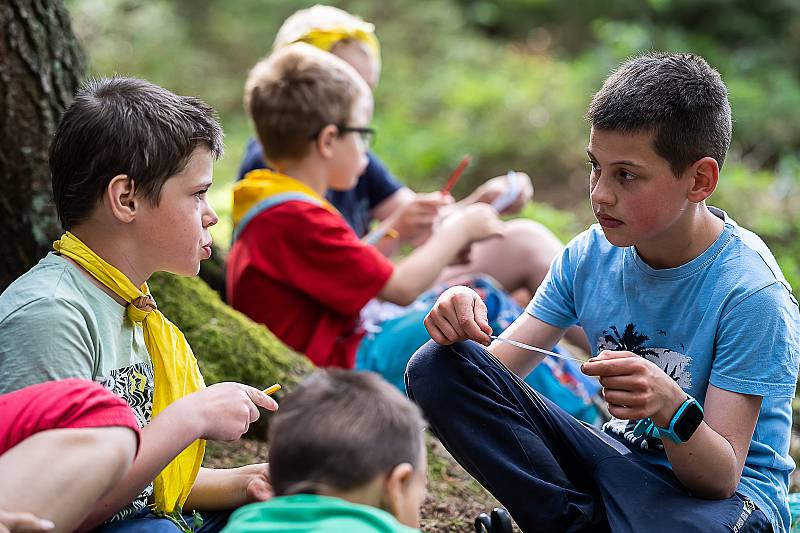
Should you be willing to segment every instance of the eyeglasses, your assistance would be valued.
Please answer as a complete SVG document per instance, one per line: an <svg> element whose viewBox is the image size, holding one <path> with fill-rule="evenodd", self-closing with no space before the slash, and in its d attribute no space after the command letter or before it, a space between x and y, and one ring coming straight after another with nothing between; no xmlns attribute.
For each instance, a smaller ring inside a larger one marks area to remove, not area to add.
<svg viewBox="0 0 800 533"><path fill-rule="evenodd" d="M338 131L338 135L341 136L348 133L357 133L361 138L363 144L367 147L371 146L374 142L376 134L376 129L369 127L352 127L345 125L336 125ZM325 126L323 126L308 138L311 140L315 140L319 135Z"/></svg>
<svg viewBox="0 0 800 533"><path fill-rule="evenodd" d="M375 128L365 127L351 127L344 125L337 125L340 135L343 135L347 133L355 133L359 134L364 145L368 147L374 143L376 132Z"/></svg>

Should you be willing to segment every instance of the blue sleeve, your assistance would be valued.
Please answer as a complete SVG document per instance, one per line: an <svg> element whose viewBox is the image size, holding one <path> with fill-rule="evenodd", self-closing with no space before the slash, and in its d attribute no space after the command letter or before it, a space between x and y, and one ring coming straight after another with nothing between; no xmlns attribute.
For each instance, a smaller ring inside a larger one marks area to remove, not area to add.
<svg viewBox="0 0 800 533"><path fill-rule="evenodd" d="M717 340L715 344L715 353L709 382L719 388L735 392L760 396L794 397L800 350L800 314L797 307L791 300L785 287L779 283L775 282L747 296L722 317L717 327Z"/></svg>
<svg viewBox="0 0 800 533"><path fill-rule="evenodd" d="M393 176L382 162L372 152L368 152L368 157L369 161L367 166L361 179L365 180L367 184L367 194L369 202L369 209L371 210L404 186Z"/></svg>
<svg viewBox="0 0 800 533"><path fill-rule="evenodd" d="M580 251L585 233L572 240L558 257L554 259L547 274L526 309L527 313L553 326L564 329L576 324L578 320L574 296L574 289L575 273L577 269L577 260L581 255Z"/></svg>
<svg viewBox="0 0 800 533"><path fill-rule="evenodd" d="M263 158L263 154L261 146L259 142L256 138L252 138L248 142L244 155L240 164L237 180L243 179L246 174L253 170L267 168Z"/></svg>

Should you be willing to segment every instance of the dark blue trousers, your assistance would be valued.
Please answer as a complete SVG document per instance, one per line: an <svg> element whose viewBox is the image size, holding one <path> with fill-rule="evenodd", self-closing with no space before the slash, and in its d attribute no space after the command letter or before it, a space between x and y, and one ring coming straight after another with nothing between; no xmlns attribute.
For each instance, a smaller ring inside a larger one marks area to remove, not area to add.
<svg viewBox="0 0 800 533"><path fill-rule="evenodd" d="M431 341L418 350L409 363L406 376L407 395L422 408L433 431L458 462L505 506L523 531L552 532L701 532L706 533L772 531L764 514L739 494L724 500L703 500L691 496L668 468L651 464L620 442L602 431L580 422L531 389L481 346L472 342L440 347Z"/></svg>

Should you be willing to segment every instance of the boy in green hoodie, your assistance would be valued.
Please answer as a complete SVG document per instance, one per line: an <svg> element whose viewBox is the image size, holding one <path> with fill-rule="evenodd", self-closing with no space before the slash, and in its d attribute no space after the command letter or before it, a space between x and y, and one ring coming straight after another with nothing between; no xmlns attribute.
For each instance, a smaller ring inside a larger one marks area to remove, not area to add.
<svg viewBox="0 0 800 533"><path fill-rule="evenodd" d="M271 422L269 459L271 480L275 495L272 500L242 507L234 513L223 533L342 531L354 533L418 533L420 508L425 496L427 463L423 436L424 422L419 409L395 388L374 373L329 369L318 371L308 378L282 403L280 411Z"/></svg>

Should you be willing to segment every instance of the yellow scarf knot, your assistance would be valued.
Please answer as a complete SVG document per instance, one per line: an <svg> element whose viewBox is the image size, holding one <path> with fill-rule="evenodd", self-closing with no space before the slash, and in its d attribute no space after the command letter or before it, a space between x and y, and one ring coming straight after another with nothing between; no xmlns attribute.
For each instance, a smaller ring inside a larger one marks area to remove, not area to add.
<svg viewBox="0 0 800 533"><path fill-rule="evenodd" d="M151 294L145 294L133 300L126 308L126 312L131 321L135 323L142 323L152 311L157 310L157 305Z"/></svg>
<svg viewBox="0 0 800 533"><path fill-rule="evenodd" d="M120 271L105 261L69 231L52 244L55 251L71 259L101 283L127 302L126 314L132 322L142 324L145 345L153 366L154 384L152 411L153 418L175 401L205 387L195 356L180 330L159 311L146 283L138 288ZM205 440L196 440L167 465L154 481L155 503L157 509L168 514L181 509L193 486L203 459Z"/></svg>

